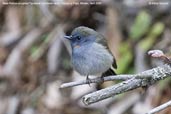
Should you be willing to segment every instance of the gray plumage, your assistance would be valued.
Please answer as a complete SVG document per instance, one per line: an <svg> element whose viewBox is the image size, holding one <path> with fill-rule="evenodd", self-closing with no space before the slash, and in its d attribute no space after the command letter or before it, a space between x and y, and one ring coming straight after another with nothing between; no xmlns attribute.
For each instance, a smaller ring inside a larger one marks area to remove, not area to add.
<svg viewBox="0 0 171 114"><path fill-rule="evenodd" d="M112 64L114 68L118 68L117 67L114 57L109 49L107 45L106 38L105 40L104 36L91 29L90 28L81 26L76 28L72 31L71 36L67 36L66 38L70 40L71 45L72 49L72 62L74 69L82 75L86 76L90 75L103 74L108 71L112 72L111 68Z"/></svg>

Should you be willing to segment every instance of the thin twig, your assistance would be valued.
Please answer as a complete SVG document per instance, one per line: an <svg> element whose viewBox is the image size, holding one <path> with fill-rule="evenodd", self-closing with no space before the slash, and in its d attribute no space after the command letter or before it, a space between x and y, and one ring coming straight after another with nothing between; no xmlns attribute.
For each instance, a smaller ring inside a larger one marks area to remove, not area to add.
<svg viewBox="0 0 171 114"><path fill-rule="evenodd" d="M157 107L156 107L145 114L154 114L170 106L171 106L171 100L167 102Z"/></svg>
<svg viewBox="0 0 171 114"><path fill-rule="evenodd" d="M75 86L87 84L94 83L99 83L107 81L120 80L125 81L123 80L127 80L133 78L140 79L149 78L152 76L148 75L144 75L140 74L142 75L136 74L132 75L116 75L104 77L103 80L101 77L97 77L89 80L90 81L83 80L76 82L71 82L62 84L60 87L61 88L74 87Z"/></svg>

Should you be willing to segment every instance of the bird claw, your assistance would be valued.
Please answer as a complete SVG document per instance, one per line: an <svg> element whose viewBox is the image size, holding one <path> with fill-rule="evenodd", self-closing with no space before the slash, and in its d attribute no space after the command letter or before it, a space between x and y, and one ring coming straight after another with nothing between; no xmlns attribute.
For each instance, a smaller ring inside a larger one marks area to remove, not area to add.
<svg viewBox="0 0 171 114"><path fill-rule="evenodd" d="M91 84L91 80L87 74L86 81L86 82L89 86L90 87L91 87L90 82Z"/></svg>
<svg viewBox="0 0 171 114"><path fill-rule="evenodd" d="M99 83L103 84L104 82L104 76L102 74L101 78L101 82Z"/></svg>

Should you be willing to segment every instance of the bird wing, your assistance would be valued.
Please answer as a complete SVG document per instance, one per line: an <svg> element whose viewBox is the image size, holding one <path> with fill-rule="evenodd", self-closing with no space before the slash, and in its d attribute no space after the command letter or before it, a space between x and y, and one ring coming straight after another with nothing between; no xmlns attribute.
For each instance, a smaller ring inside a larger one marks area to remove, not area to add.
<svg viewBox="0 0 171 114"><path fill-rule="evenodd" d="M104 36L102 35L97 34L96 38L96 42L101 44L106 47L106 48L109 52L109 54L110 52L113 57L114 58L112 66L113 68L111 68L111 70L114 70L114 67L116 70L117 68L117 66L116 61L114 56L110 50L107 44L107 42Z"/></svg>

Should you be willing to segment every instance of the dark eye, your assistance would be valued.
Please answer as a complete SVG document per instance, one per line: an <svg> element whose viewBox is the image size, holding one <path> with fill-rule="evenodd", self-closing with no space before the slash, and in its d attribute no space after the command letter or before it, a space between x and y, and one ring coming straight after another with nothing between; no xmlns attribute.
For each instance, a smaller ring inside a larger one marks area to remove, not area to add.
<svg viewBox="0 0 171 114"><path fill-rule="evenodd" d="M81 40L81 37L79 36L76 37L77 40Z"/></svg>

